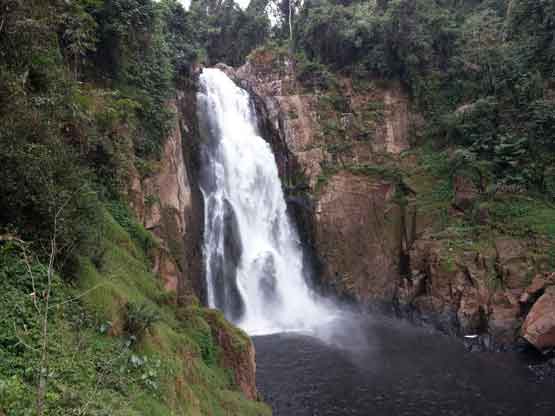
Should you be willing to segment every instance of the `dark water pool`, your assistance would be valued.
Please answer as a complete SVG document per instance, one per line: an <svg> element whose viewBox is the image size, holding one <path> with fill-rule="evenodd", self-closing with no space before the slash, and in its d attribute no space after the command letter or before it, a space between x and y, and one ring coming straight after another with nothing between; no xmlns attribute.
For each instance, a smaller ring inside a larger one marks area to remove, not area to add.
<svg viewBox="0 0 555 416"><path fill-rule="evenodd" d="M479 416L500 415L555 416L555 384L537 382L520 355L505 353L468 353L459 341L394 320L357 318L338 323L319 332L320 338L292 333L254 337L257 356L257 384L264 398L274 408L274 415L284 416L393 415L426 415Z"/></svg>

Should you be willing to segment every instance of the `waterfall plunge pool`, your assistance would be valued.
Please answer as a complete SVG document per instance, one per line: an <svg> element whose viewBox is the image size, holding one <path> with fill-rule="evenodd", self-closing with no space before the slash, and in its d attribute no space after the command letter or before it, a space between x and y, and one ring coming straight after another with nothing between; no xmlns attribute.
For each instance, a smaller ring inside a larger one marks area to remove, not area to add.
<svg viewBox="0 0 555 416"><path fill-rule="evenodd" d="M551 382L539 382L528 368L524 356L510 353L469 353L460 341L395 319L352 316L343 322L337 320L332 327L322 327L318 337L294 333L286 333L255 337L258 387L265 401L271 405L275 416L434 416L440 415L459 416L551 416L555 415L555 385Z"/></svg>

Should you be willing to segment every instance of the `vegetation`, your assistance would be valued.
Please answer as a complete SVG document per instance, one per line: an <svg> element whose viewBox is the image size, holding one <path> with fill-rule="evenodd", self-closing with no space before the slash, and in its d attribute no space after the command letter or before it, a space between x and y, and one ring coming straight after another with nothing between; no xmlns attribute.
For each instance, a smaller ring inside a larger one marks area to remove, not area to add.
<svg viewBox="0 0 555 416"><path fill-rule="evenodd" d="M254 9L243 11L232 2L216 5L207 14L208 1L195 1L188 13L177 0L6 0L0 2L0 194L0 414L15 415L245 415L270 414L266 405L246 400L226 363L225 352L211 330L225 331L234 345L244 345L244 335L223 321L222 317L197 306L194 299L179 305L163 290L152 270L151 259L160 242L138 222L129 207L128 192L132 175L148 176L156 171L162 147L175 118L167 102L175 97L176 87L190 85L194 66L221 59L238 64L265 35L266 18Z"/></svg>
<svg viewBox="0 0 555 416"><path fill-rule="evenodd" d="M177 87L190 88L196 67L221 61L236 66L267 52L295 61L299 88L317 93L323 148L329 156L318 179L317 192L337 170L386 179L417 195L417 206L435 219L435 238L448 237L451 249L485 248L494 234L543 238L553 264L555 195L555 1L544 0L253 0L244 10L232 1L193 0L187 11L178 0L0 0L0 313L0 414L18 415L195 414L265 414L269 411L258 403L244 401L223 363L222 351L211 329L226 325L223 318L193 304L176 306L170 302L151 272L152 253L159 248L157 239L138 222L130 209L127 193L132 175L148 176L154 172L175 116L169 109ZM374 132L386 113L380 98L372 97L354 110L345 88L345 79L356 93L380 89L380 82L397 82L410 94L414 107L428 121L412 152L395 161L373 151L371 160L353 164L351 155L362 142L371 147ZM479 193L470 210L452 215L456 177L468 177ZM244 335L227 326L238 352L245 344Z"/></svg>
<svg viewBox="0 0 555 416"><path fill-rule="evenodd" d="M437 148L464 147L467 162L488 170L498 186L517 185L552 196L553 170L555 147L553 85L555 74L554 4L550 1L515 0L511 1L450 1L418 0L362 1L332 2L323 0L306 2L299 10L296 27L296 48L309 59L354 78L362 76L401 80L413 96L416 106L427 118L430 126L427 137Z"/></svg>
<svg viewBox="0 0 555 416"><path fill-rule="evenodd" d="M81 414L86 415L143 415L197 414L216 415L262 415L270 413L262 404L246 401L236 388L228 370L220 367L225 351L212 339L210 322L213 313L194 306L178 307L165 301L163 289L144 261L144 255L126 231L104 211L106 231L100 242L103 254L97 266L84 256L80 258L74 285L68 285L58 273L53 277L50 299L50 342L48 346L48 387L45 399L45 415ZM4 241L0 246L0 307L4 315L0 327L0 408L14 416L34 414L35 389L41 353L35 347L41 343L41 315L38 310L43 308L48 282L44 265L14 241ZM240 345L244 336L229 328L229 332Z"/></svg>

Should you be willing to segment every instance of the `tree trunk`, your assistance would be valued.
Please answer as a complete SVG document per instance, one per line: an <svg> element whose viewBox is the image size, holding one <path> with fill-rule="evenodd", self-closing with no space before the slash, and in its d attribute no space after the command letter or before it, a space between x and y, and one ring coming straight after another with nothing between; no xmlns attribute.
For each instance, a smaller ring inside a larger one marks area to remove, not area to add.
<svg viewBox="0 0 555 416"><path fill-rule="evenodd" d="M292 51L293 47L293 22L292 24L293 16L293 0L289 0L289 30L290 34L289 38L290 42L290 48Z"/></svg>

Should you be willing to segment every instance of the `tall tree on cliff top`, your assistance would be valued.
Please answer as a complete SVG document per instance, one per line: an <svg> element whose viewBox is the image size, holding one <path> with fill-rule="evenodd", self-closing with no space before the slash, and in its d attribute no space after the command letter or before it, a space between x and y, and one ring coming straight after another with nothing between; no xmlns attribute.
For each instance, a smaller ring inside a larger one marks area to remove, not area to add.
<svg viewBox="0 0 555 416"><path fill-rule="evenodd" d="M241 65L250 51L264 43L269 33L270 22L264 8L258 3L243 10L232 0L215 1L211 0L193 0L190 11L198 25L199 29L198 35L206 50L210 64L222 62L235 66Z"/></svg>

